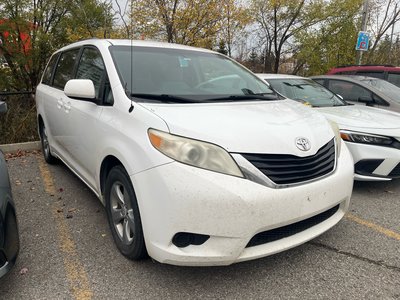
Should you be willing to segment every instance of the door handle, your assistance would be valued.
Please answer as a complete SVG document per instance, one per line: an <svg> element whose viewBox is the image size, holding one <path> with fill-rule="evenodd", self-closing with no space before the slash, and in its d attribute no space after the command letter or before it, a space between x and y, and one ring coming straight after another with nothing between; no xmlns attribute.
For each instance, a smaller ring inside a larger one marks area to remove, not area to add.
<svg viewBox="0 0 400 300"><path fill-rule="evenodd" d="M70 110L71 108L71 102L70 101L66 101L65 103L64 101L64 109L67 114Z"/></svg>
<svg viewBox="0 0 400 300"><path fill-rule="evenodd" d="M60 109L64 106L64 104L62 98L60 98L59 100L58 98L57 104L57 108Z"/></svg>

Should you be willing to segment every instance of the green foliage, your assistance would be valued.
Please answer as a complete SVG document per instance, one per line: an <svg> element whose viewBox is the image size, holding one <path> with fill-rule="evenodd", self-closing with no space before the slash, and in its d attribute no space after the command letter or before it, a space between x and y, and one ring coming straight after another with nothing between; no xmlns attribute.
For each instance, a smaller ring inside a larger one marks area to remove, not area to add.
<svg viewBox="0 0 400 300"><path fill-rule="evenodd" d="M250 19L248 14L244 8L240 6L233 0L136 0L132 4L131 24L134 38L139 38L152 39L212 49L217 40L224 40L229 54L235 35L237 31L243 29Z"/></svg>
<svg viewBox="0 0 400 300"><path fill-rule="evenodd" d="M220 40L219 44L219 48L216 51L222 54L226 55L228 54L228 50L226 48L226 44L224 40Z"/></svg>
<svg viewBox="0 0 400 300"><path fill-rule="evenodd" d="M323 20L318 27L310 28L298 33L296 36L297 47L298 51L294 54L294 58L297 62L297 68L295 71L305 75L325 74L330 69L339 65L354 64L356 54L355 47L359 25L358 13L362 4L362 0L355 1L335 0L324 7L324 10L320 13L324 15Z"/></svg>
<svg viewBox="0 0 400 300"><path fill-rule="evenodd" d="M111 12L112 3L107 3L96 0L73 0L74 4L71 7L70 11L63 20L63 24L67 30L68 40L72 42L87 38L97 37L98 38L108 38L112 34L113 28L113 16Z"/></svg>
<svg viewBox="0 0 400 300"><path fill-rule="evenodd" d="M245 29L253 20L249 8L242 4L242 1L238 0L220 0L220 9L218 18L220 18L220 24L221 22L220 30L218 34L221 39L225 41L227 49L227 55L232 56L233 49L240 38L246 35Z"/></svg>
<svg viewBox="0 0 400 300"><path fill-rule="evenodd" d="M8 74L2 71L0 76L7 76L9 85L7 90L33 90L38 83L46 63L52 52L69 43L84 38L98 36L104 36L107 30L112 24L112 17L109 12L111 8L99 0L74 0L70 1L48 0L0 0L0 19L7 20L0 25L0 34L4 42L0 45L0 51L9 65L10 70ZM29 35L29 39L25 41L21 39L21 33ZM9 32L8 38L2 33Z"/></svg>
<svg viewBox="0 0 400 300"><path fill-rule="evenodd" d="M14 143L32 141L38 140L35 103L32 97L24 95L19 96L11 96L1 100L7 102L8 112L0 114L0 144Z"/></svg>
<svg viewBox="0 0 400 300"><path fill-rule="evenodd" d="M0 55L8 66L0 68L0 91L33 91L40 80L41 75L49 58L54 51L71 42L85 38L97 36L101 37L107 35L113 21L109 6L100 0L74 0L70 1L48 0L0 0L0 36L3 40L0 44ZM8 96L6 100L10 111L5 115L0 116L0 143L10 143L37 139L34 102L32 98Z"/></svg>
<svg viewBox="0 0 400 300"><path fill-rule="evenodd" d="M176 43L209 48L211 49L217 33L219 29L219 0L139 0L133 2L131 19L134 33L136 37L139 36L148 39L153 39Z"/></svg>
<svg viewBox="0 0 400 300"><path fill-rule="evenodd" d="M298 35L306 30L322 21L325 16L321 13L324 4L322 0L311 1L301 0L251 0L252 13L254 16L259 29L259 38L265 60L264 66L264 71L277 73L284 54L293 52L292 46L294 36Z"/></svg>

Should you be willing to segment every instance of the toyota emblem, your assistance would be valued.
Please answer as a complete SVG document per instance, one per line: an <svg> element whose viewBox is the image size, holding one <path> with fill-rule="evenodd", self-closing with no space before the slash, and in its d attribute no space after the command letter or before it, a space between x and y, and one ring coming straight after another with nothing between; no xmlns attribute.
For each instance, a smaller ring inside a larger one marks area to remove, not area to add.
<svg viewBox="0 0 400 300"><path fill-rule="evenodd" d="M302 151L306 151L310 150L311 146L309 140L307 138L301 137L297 137L295 141L297 148L301 150Z"/></svg>

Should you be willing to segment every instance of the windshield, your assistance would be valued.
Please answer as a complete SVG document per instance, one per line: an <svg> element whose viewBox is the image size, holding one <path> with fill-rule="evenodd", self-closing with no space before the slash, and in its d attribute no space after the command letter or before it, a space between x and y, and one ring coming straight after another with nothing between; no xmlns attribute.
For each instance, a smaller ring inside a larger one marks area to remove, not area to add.
<svg viewBox="0 0 400 300"><path fill-rule="evenodd" d="M189 50L160 48L152 47L111 46L110 50L121 81L126 90L127 94L139 98L139 101L154 102L172 102L177 101L196 102L260 100L276 100L278 95L271 89L264 82L232 60L218 54ZM248 99L243 99L242 95L249 95ZM260 95L260 99L256 99L256 95Z"/></svg>
<svg viewBox="0 0 400 300"><path fill-rule="evenodd" d="M400 103L400 88L393 84L384 80L372 78L368 79L363 79L362 81L376 88L382 92L383 93L387 95L395 101L399 103Z"/></svg>
<svg viewBox="0 0 400 300"><path fill-rule="evenodd" d="M333 93L321 85L310 79L295 78L289 79L281 78L283 79L267 79L271 86L273 88L286 97L315 107L322 107L337 106L348 105Z"/></svg>

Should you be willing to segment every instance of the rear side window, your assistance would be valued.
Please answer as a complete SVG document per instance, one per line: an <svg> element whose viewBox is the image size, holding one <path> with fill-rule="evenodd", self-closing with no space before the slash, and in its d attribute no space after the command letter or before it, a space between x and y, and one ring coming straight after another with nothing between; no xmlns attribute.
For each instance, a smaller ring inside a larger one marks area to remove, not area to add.
<svg viewBox="0 0 400 300"><path fill-rule="evenodd" d="M42 82L44 84L51 85L51 79L53 72L56 61L57 63L58 54L56 54L52 56L45 70L43 75Z"/></svg>
<svg viewBox="0 0 400 300"><path fill-rule="evenodd" d="M391 83L399 87L400 87L400 73L388 73L388 78L387 80Z"/></svg>
<svg viewBox="0 0 400 300"><path fill-rule="evenodd" d="M73 78L74 74L74 68L78 54L79 54L80 49L74 49L62 53L60 58L58 62L54 77L53 86L58 88L63 89L67 81Z"/></svg>
<svg viewBox="0 0 400 300"><path fill-rule="evenodd" d="M356 84L348 82L346 82L338 80L329 80L328 89L329 89L335 93L340 95L345 99L343 100L352 101L359 101L359 98L363 97L367 98L372 99L372 94L366 89Z"/></svg>

